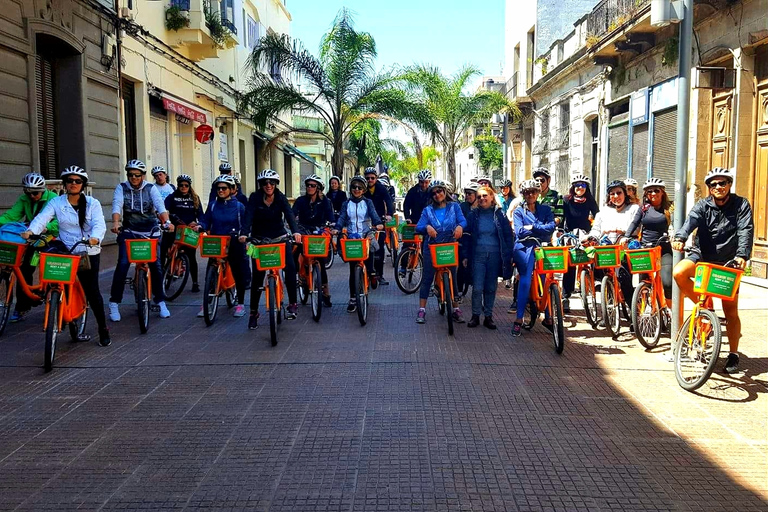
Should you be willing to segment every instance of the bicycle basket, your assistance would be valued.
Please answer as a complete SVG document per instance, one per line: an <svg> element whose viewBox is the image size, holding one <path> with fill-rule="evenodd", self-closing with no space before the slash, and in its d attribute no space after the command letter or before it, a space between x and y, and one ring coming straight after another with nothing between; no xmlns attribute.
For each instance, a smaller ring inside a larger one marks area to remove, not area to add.
<svg viewBox="0 0 768 512"><path fill-rule="evenodd" d="M177 227L175 240L182 245L194 248L198 247L200 238L200 234L192 229L187 227L181 227Z"/></svg>
<svg viewBox="0 0 768 512"><path fill-rule="evenodd" d="M40 266L41 270L40 279L42 283L49 283L72 284L75 282L80 259L80 256L46 253L40 253Z"/></svg>
<svg viewBox="0 0 768 512"><path fill-rule="evenodd" d="M396 214L390 221L386 222L385 227L390 228L397 228L399 224L399 219Z"/></svg>
<svg viewBox="0 0 768 512"><path fill-rule="evenodd" d="M563 273L567 271L568 265L568 247L562 246L555 246L553 247L540 247L535 249L535 254L537 271L541 273Z"/></svg>
<svg viewBox="0 0 768 512"><path fill-rule="evenodd" d="M710 295L725 300L729 301L733 300L738 292L740 281L744 271L742 270L709 263L698 263L695 268L694 293Z"/></svg>
<svg viewBox="0 0 768 512"><path fill-rule="evenodd" d="M592 256L583 249L581 248L573 247L569 249L569 265L583 265L588 264L592 262Z"/></svg>
<svg viewBox="0 0 768 512"><path fill-rule="evenodd" d="M403 242L416 242L416 235L415 231L416 225L414 224L402 224L401 227L401 237Z"/></svg>
<svg viewBox="0 0 768 512"><path fill-rule="evenodd" d="M157 248L158 238L152 238L148 239L125 239L129 263L148 263L156 261L157 257Z"/></svg>
<svg viewBox="0 0 768 512"><path fill-rule="evenodd" d="M621 252L622 246L618 245L607 245L603 246L599 246L595 247L595 268L602 269L615 268L621 266Z"/></svg>
<svg viewBox="0 0 768 512"><path fill-rule="evenodd" d="M278 270L285 267L285 244L271 244L267 245L251 246L255 249L252 251L253 257L256 263L256 266L259 271L274 270Z"/></svg>
<svg viewBox="0 0 768 512"><path fill-rule="evenodd" d="M454 267L458 266L459 259L458 250L458 245L457 241L452 243L438 244L430 244L430 249L433 267L437 268L448 267Z"/></svg>
<svg viewBox="0 0 768 512"><path fill-rule="evenodd" d="M0 265L6 265L14 267L19 267L22 263L26 249L26 244L22 244L10 242L0 242Z"/></svg>
<svg viewBox="0 0 768 512"><path fill-rule="evenodd" d="M631 273L635 274L653 272L657 272L660 268L661 247L655 247L653 248L648 248L629 250L626 251L629 268Z"/></svg>
<svg viewBox="0 0 768 512"><path fill-rule="evenodd" d="M201 256L205 258L222 258L227 257L230 238L229 236L207 235L202 237L201 248Z"/></svg>
<svg viewBox="0 0 768 512"><path fill-rule="evenodd" d="M328 256L329 249L330 237L323 235L304 235L302 238L302 248L304 256L316 258L324 258Z"/></svg>
<svg viewBox="0 0 768 512"><path fill-rule="evenodd" d="M369 238L353 239L343 238L341 242L342 259L347 262L356 261L364 261L368 259L369 253Z"/></svg>

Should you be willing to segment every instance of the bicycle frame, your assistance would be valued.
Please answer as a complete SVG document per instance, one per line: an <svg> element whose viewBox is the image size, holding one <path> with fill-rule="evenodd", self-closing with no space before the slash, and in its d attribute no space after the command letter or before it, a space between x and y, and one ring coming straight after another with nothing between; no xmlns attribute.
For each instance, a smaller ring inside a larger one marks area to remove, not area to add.
<svg viewBox="0 0 768 512"><path fill-rule="evenodd" d="M440 302L450 302L449 306L452 306L454 300L453 291L454 284L452 274L449 267L442 267L436 269L433 283L439 294ZM444 290L442 279L443 274L448 274L449 286L452 288L448 291Z"/></svg>
<svg viewBox="0 0 768 512"><path fill-rule="evenodd" d="M56 328L60 333L62 326L80 317L87 310L87 304L84 291L80 283L77 279L73 285L49 284L46 288L48 293L53 290L57 290L61 291L61 300L59 304L58 324ZM48 320L50 308L50 303L46 300L45 305L44 330L48 328Z"/></svg>
<svg viewBox="0 0 768 512"><path fill-rule="evenodd" d="M215 292L217 296L228 290L236 288L236 283L230 266L225 258L211 258L211 264L218 267L218 278Z"/></svg>
<svg viewBox="0 0 768 512"><path fill-rule="evenodd" d="M283 299L283 283L279 272L273 269L266 271L262 288L265 295L265 311L271 311L269 305L270 303L269 288L267 284L269 276L275 276L276 286L275 288L276 292L275 303L279 312Z"/></svg>
<svg viewBox="0 0 768 512"><path fill-rule="evenodd" d="M550 285L554 283L559 285L558 281L553 273L540 273L535 266L533 274L529 295L530 300L534 302L538 311L546 311L551 318L552 315L551 304L549 291Z"/></svg>

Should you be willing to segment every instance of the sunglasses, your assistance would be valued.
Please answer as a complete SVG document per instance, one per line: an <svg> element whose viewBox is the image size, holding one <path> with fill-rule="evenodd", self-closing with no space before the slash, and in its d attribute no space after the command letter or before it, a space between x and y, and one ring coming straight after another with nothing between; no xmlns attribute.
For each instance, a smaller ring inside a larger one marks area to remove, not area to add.
<svg viewBox="0 0 768 512"><path fill-rule="evenodd" d="M42 193L42 191L33 191L27 190L29 191L25 191L26 194L32 196L37 195L41 195Z"/></svg>
<svg viewBox="0 0 768 512"><path fill-rule="evenodd" d="M723 187L723 188L729 185L730 185L731 182L727 180L723 180L719 181L714 181L710 182L708 186L710 189L715 188Z"/></svg>
<svg viewBox="0 0 768 512"><path fill-rule="evenodd" d="M624 192L620 190L618 191L613 191L609 192L609 195L612 196L619 196L624 195Z"/></svg>
<svg viewBox="0 0 768 512"><path fill-rule="evenodd" d="M588 185L584 182L579 182L574 184L574 188L586 188L587 186Z"/></svg>
<svg viewBox="0 0 768 512"><path fill-rule="evenodd" d="M438 194L445 193L445 190L441 189L434 189L432 193L433 196Z"/></svg>
<svg viewBox="0 0 768 512"><path fill-rule="evenodd" d="M217 191L226 191L230 190L230 187L226 186L222 187L217 187Z"/></svg>
<svg viewBox="0 0 768 512"><path fill-rule="evenodd" d="M523 191L523 195L529 195L538 194L539 192L538 190L534 189L531 189Z"/></svg>
<svg viewBox="0 0 768 512"><path fill-rule="evenodd" d="M308 188L317 188L317 185L315 184L306 184L305 187Z"/></svg>
<svg viewBox="0 0 768 512"><path fill-rule="evenodd" d="M484 199L489 198L489 195L487 194L479 194L478 197L478 199Z"/></svg>
<svg viewBox="0 0 768 512"><path fill-rule="evenodd" d="M274 180L269 180L269 179L267 180L263 180L262 182L262 186L266 186L268 185L273 186L277 186L278 182Z"/></svg>
<svg viewBox="0 0 768 512"><path fill-rule="evenodd" d="M651 194L659 194L662 192L661 189L648 189L646 192L646 193Z"/></svg>
<svg viewBox="0 0 768 512"><path fill-rule="evenodd" d="M190 187L190 185L186 183L181 183L177 186L180 188L184 187L186 188Z"/></svg>
<svg viewBox="0 0 768 512"><path fill-rule="evenodd" d="M140 173L129 173L126 175L130 178L141 178L143 175Z"/></svg>
<svg viewBox="0 0 768 512"><path fill-rule="evenodd" d="M369 176L365 178L367 179L365 180L370 181L375 181L377 178L374 176Z"/></svg>
<svg viewBox="0 0 768 512"><path fill-rule="evenodd" d="M83 184L83 180L77 179L69 179L64 182L67 184Z"/></svg>
<svg viewBox="0 0 768 512"><path fill-rule="evenodd" d="M351 190L361 190L365 189L363 187L359 185L356 185L351 187Z"/></svg>

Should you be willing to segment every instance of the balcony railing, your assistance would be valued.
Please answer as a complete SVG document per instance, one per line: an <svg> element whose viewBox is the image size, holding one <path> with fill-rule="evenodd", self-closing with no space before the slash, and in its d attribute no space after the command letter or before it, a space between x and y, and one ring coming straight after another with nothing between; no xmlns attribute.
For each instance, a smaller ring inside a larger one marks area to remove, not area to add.
<svg viewBox="0 0 768 512"><path fill-rule="evenodd" d="M648 4L651 0L603 0L597 4L587 18L587 32L588 36L593 36L600 37L605 34L611 32L631 19L639 11Z"/></svg>
<svg viewBox="0 0 768 512"><path fill-rule="evenodd" d="M515 99L517 96L517 88L518 74L516 71L512 76L504 85L502 92L507 98L511 99Z"/></svg>
<svg viewBox="0 0 768 512"><path fill-rule="evenodd" d="M171 5L174 6L178 7L181 11L189 11L190 9L190 0L171 0Z"/></svg>

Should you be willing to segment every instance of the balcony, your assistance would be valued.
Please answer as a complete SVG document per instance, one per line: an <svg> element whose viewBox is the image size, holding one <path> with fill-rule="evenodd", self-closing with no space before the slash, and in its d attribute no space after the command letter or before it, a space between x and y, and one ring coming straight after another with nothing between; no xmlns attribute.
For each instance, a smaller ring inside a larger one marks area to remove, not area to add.
<svg viewBox="0 0 768 512"><path fill-rule="evenodd" d="M649 0L603 0L597 4L587 18L587 31L588 37L600 39L604 36L622 26L629 21L651 1Z"/></svg>
<svg viewBox="0 0 768 512"><path fill-rule="evenodd" d="M518 72L514 72L512 76L504 85L501 92L509 99L512 100L517 97Z"/></svg>
<svg viewBox="0 0 768 512"><path fill-rule="evenodd" d="M180 50L186 50L187 56L193 61L200 61L207 58L214 58L218 57L219 52L206 22L205 7L205 0L172 0L171 5L178 6L181 10L186 12L189 20L188 26L175 31L168 31L168 41L169 45Z"/></svg>

